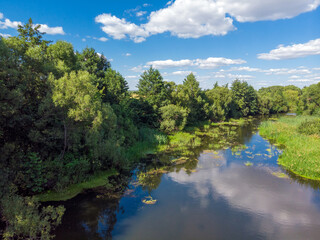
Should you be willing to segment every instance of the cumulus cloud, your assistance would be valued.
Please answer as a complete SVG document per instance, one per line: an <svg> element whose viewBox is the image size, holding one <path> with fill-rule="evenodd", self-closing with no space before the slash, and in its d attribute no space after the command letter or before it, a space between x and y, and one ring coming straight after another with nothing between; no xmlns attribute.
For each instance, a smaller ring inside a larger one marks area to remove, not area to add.
<svg viewBox="0 0 320 240"><path fill-rule="evenodd" d="M50 35L62 34L63 36L65 33L62 27L49 27L48 25L44 24L34 24L33 27L40 25L39 31ZM23 25L23 23L19 21L11 21L11 20L7 18L4 21L0 21L0 29L4 29L11 28L17 29L19 25ZM0 13L0 19L3 19L3 15L4 14Z"/></svg>
<svg viewBox="0 0 320 240"><path fill-rule="evenodd" d="M19 21L12 21L9 19L5 19L4 21L0 21L0 29L4 29L11 28L17 29L19 25L23 25L23 23ZM3 15L2 13L2 17L3 19Z"/></svg>
<svg viewBox="0 0 320 240"><path fill-rule="evenodd" d="M132 55L130 54L132 53L126 53L125 56L127 56L127 57Z"/></svg>
<svg viewBox="0 0 320 240"><path fill-rule="evenodd" d="M265 20L274 20L292 18L302 13L314 10L320 5L320 0L284 0L280 1L276 0L261 1L251 0L177 0L173 1L169 1L164 8L151 12L148 18L148 22L144 24L138 25L128 22L124 19L120 19L110 14L103 14L96 17L96 22L103 24L102 30L111 36L116 39L122 39L128 37L136 42L143 42L148 36L168 32L180 38L197 38L208 35L224 35L236 29L233 24L233 17L240 22L251 22ZM143 11L138 12L136 7L136 15L141 16L146 13Z"/></svg>
<svg viewBox="0 0 320 240"><path fill-rule="evenodd" d="M319 55L320 53L320 38L317 39L313 40L311 40L307 43L299 44L295 44L288 46L282 46L282 45L277 48L272 50L268 53L264 53L258 54L258 58L260 59L269 60L275 60L290 59L304 57L312 55Z"/></svg>
<svg viewBox="0 0 320 240"><path fill-rule="evenodd" d="M168 31L173 35L183 38L198 38L207 35L224 35L235 29L232 18L226 17L226 13L222 9L218 7L216 2L211 0L176 0L173 4L167 7L151 13L149 17L149 22L144 25L145 29L152 34L156 34L163 33Z"/></svg>
<svg viewBox="0 0 320 240"><path fill-rule="evenodd" d="M101 14L96 17L95 20L96 23L100 23L103 25L101 28L105 33L111 36L115 39L123 39L127 37L128 37L137 43L144 41L149 35L149 33L142 28L133 23L128 22L124 19L117 18L116 16L112 16L111 14Z"/></svg>
<svg viewBox="0 0 320 240"><path fill-rule="evenodd" d="M241 64L246 63L246 61L241 59L236 59L218 58L210 57L206 59L197 59L193 60L187 59L177 60L177 61L169 59L167 60L160 60L147 62L145 67L150 66L161 69L165 68L182 67L192 67L190 66L196 67L202 69L210 69L219 67L224 66L236 64Z"/></svg>
<svg viewBox="0 0 320 240"><path fill-rule="evenodd" d="M43 33L45 33L51 35L55 35L59 34L61 35L65 35L65 32L64 32L62 27L49 27L48 25L44 24L35 24L34 26L40 25L39 31Z"/></svg>

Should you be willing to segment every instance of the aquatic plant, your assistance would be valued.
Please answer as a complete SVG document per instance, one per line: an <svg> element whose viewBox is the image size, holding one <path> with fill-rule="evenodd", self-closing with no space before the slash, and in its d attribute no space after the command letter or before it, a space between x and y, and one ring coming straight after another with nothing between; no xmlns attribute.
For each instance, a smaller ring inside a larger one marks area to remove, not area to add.
<svg viewBox="0 0 320 240"><path fill-rule="evenodd" d="M252 166L254 164L252 162L248 161L244 163L246 167L247 166Z"/></svg>
<svg viewBox="0 0 320 240"><path fill-rule="evenodd" d="M146 204L151 205L155 204L157 201L157 200L152 198L151 196L147 196L146 198L141 201Z"/></svg>

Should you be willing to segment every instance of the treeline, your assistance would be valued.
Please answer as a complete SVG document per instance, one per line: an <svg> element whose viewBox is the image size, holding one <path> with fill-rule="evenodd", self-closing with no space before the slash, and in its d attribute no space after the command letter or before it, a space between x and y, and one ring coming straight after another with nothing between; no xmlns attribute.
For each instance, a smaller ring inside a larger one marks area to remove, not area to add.
<svg viewBox="0 0 320 240"><path fill-rule="evenodd" d="M299 114L320 115L320 83L309 86L302 89L292 85L286 86L274 86L262 88L257 91L245 81L234 80L229 88L228 84L220 86L216 82L212 89L203 90L199 87L199 83L191 72L185 79L182 84L177 85L173 82L164 82L159 71L152 68L142 74L138 86L138 90L134 93L152 106L153 112L152 116L155 116L149 124L157 127L166 132L170 132L183 129L187 125L194 125L202 121L224 121L231 118L238 118L259 115L266 115L290 112Z"/></svg>

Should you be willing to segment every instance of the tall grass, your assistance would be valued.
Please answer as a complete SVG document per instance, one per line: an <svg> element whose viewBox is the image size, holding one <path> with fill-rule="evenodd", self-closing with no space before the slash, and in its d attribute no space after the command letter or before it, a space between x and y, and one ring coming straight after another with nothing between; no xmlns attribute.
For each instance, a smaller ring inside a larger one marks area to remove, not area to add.
<svg viewBox="0 0 320 240"><path fill-rule="evenodd" d="M151 154L155 152L157 146L167 144L169 140L167 135L154 129L148 128L142 128L140 129L139 130L139 141L135 143L135 144L125 151L125 157L127 161L132 162L138 161L141 158L147 155L147 154Z"/></svg>
<svg viewBox="0 0 320 240"><path fill-rule="evenodd" d="M316 117L308 116L300 116L296 117L282 117L276 122L271 121L263 122L260 127L260 135L261 135L280 145L284 146L284 153L280 156L278 161L280 165L300 176L310 179L316 180L320 180L320 136L317 134L309 135L298 132L298 129L304 126L304 128L310 128L313 126L306 126L307 122L318 119Z"/></svg>

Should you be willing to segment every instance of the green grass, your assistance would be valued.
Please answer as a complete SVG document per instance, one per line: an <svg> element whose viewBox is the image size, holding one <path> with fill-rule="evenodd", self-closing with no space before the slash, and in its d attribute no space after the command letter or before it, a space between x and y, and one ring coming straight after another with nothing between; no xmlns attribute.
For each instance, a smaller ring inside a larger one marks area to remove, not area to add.
<svg viewBox="0 0 320 240"><path fill-rule="evenodd" d="M55 191L51 190L41 194L37 195L36 196L37 199L42 202L53 201L64 201L73 198L86 189L90 189L107 185L109 183L108 179L109 177L114 175L118 175L118 172L114 169L110 169L112 170L102 172L93 176L92 178L85 182L71 185L63 190L61 191Z"/></svg>
<svg viewBox="0 0 320 240"><path fill-rule="evenodd" d="M284 145L284 153L278 158L278 163L283 166L288 170L302 177L315 180L320 180L320 136L315 134L313 135L306 135L298 132L298 127L305 123L308 120L316 119L316 117L308 116L299 116L297 117L281 117L277 122L268 121L261 124L260 128L260 135L267 138L283 147Z"/></svg>

